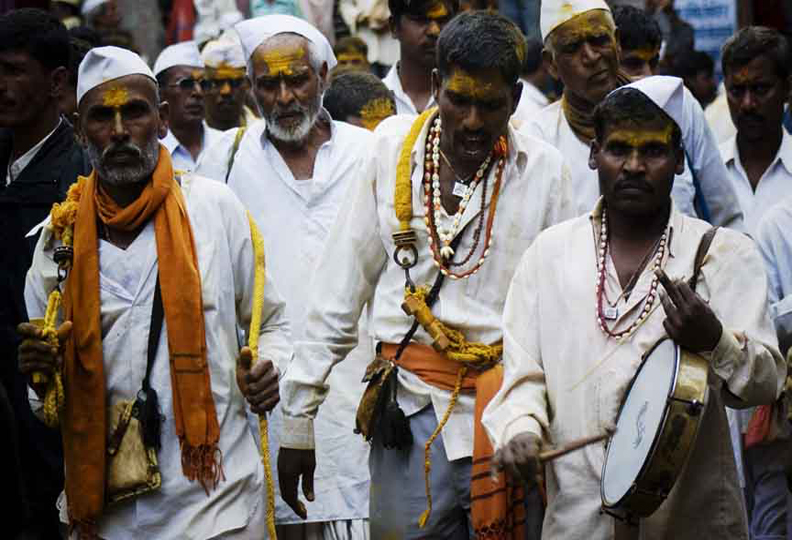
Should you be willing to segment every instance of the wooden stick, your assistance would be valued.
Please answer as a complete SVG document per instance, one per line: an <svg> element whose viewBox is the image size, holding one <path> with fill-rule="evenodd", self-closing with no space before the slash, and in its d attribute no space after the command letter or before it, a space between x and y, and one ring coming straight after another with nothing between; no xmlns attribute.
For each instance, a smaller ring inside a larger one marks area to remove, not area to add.
<svg viewBox="0 0 792 540"><path fill-rule="evenodd" d="M543 463L549 462L586 446L600 442L610 437L615 433L615 429L611 428L612 429L607 429L605 433L598 435L579 439L559 448L556 448L542 452L538 455L538 460Z"/></svg>

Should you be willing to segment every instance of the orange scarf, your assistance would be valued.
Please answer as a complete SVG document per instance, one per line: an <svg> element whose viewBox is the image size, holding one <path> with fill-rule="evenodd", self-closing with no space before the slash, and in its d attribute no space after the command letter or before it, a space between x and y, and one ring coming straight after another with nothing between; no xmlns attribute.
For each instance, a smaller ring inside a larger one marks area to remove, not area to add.
<svg viewBox="0 0 792 540"><path fill-rule="evenodd" d="M170 155L161 145L158 162L152 178L136 201L123 209L100 188L95 173L78 179L84 184L74 227L74 259L64 297L65 319L74 321L73 334L64 347L64 383L66 398L62 423L66 477L66 491L71 522L92 528L103 511L105 485L107 421L100 310L97 218L109 227L127 231L139 230L153 215L159 265L159 275L168 341L175 427L181 448L183 472L190 481L198 480L206 490L213 489L222 477L221 456L218 447L219 427L211 390L207 359L200 277L194 240L181 189L174 178Z"/></svg>
<svg viewBox="0 0 792 540"><path fill-rule="evenodd" d="M490 470L494 451L481 422L483 410L501 387L503 376L503 370L500 364L486 371L480 372L470 369L462 380L462 391L476 393L474 421L474 446L471 477L471 516L476 539L521 540L524 536L525 513L522 485L514 483L503 471L492 481ZM428 384L451 392L455 387L460 365L427 345L413 342L408 345L399 359L397 365L415 374ZM393 358L399 346L382 343L382 353L385 358Z"/></svg>

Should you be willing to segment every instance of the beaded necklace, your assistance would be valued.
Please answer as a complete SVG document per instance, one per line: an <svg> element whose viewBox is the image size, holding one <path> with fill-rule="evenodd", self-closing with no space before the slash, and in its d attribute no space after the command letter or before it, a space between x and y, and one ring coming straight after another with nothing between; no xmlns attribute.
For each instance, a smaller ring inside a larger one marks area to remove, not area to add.
<svg viewBox="0 0 792 540"><path fill-rule="evenodd" d="M600 328L605 335L612 338L620 338L632 333L648 318L657 296L657 288L659 281L656 271L660 269L664 258L667 242L667 230L665 230L659 240L653 264L653 277L648 295L645 300L644 306L638 318L627 328L618 332L612 332L607 325L603 304L606 270L606 258L609 246L609 238L607 230L607 209L603 207L601 219L601 226L599 242L598 271L596 290L597 299L595 309L597 320Z"/></svg>
<svg viewBox="0 0 792 540"><path fill-rule="evenodd" d="M464 279L477 272L488 255L492 240L491 233L505 161L505 144L503 140L499 140L495 148L481 164L469 185L465 186L457 212L453 217L451 227L447 230L440 225L442 201L439 178L440 164L440 136L443 128L439 115L433 122L427 136L424 170L424 183L425 222L429 235L428 242L433 255L434 263L443 274L453 279ZM455 251L450 245L459 230L462 215L479 183L482 183L482 192L481 205L477 227L473 234L474 242L466 257L458 263L451 262ZM487 171L496 153L498 158L495 182L486 229L484 246L479 260L467 271L459 273L450 270L450 266L462 266L469 262L478 246L483 228L487 186Z"/></svg>

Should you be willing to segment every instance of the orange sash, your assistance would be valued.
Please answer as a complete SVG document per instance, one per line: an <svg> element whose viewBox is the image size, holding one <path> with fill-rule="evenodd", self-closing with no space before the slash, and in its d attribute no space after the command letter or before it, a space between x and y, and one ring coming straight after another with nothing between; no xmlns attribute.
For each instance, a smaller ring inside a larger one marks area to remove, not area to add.
<svg viewBox="0 0 792 540"><path fill-rule="evenodd" d="M100 312L97 218L110 227L128 231L140 229L153 215L159 265L159 274L168 341L175 426L181 447L183 473L191 480L198 480L208 492L222 477L221 458L218 447L219 427L210 385L201 292L201 284L194 239L181 190L174 178L170 155L161 145L158 163L151 180L132 204L122 208L101 189L94 170L90 176L78 178L83 187L74 228L74 259L64 297L65 319L73 321L73 334L64 347L64 384L66 398L62 423L68 504L71 523L85 525L89 530L101 515L104 504L107 429L104 366Z"/></svg>
<svg viewBox="0 0 792 540"><path fill-rule="evenodd" d="M503 378L503 370L500 364L484 372L479 372L469 369L462 381L462 392L476 392L474 423L474 447L471 478L471 511L475 537L480 540L501 539L523 540L524 535L525 513L522 485L511 481L502 471L495 481L491 479L490 469L494 451L481 422L483 410L500 388ZM413 342L406 347L397 365L415 374L428 384L449 391L455 387L460 365L426 345ZM393 358L399 346L382 343L382 353L385 358Z"/></svg>

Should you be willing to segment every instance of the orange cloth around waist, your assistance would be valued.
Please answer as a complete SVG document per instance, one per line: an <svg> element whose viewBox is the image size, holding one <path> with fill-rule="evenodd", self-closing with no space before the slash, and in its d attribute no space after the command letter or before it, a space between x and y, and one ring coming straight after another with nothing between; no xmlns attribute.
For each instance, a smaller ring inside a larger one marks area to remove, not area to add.
<svg viewBox="0 0 792 540"><path fill-rule="evenodd" d="M503 379L503 366L499 364L483 372L470 368L463 378L461 389L466 392L475 392L474 433L474 445L471 476L471 514L476 540L488 539L521 540L524 536L525 514L523 489L521 483L516 483L502 471L493 479L490 471L494 450L481 422L484 409L501 387ZM397 365L415 374L429 385L449 391L454 390L459 371L463 366L427 345L413 342L407 346L398 360L394 360ZM393 359L399 345L383 343L381 351L384 358Z"/></svg>
<svg viewBox="0 0 792 540"><path fill-rule="evenodd" d="M450 359L444 354L437 351L432 347L421 343L412 342L407 346L398 360L394 360L397 365L417 375L421 380L430 385L448 391L454 390L459 370L462 365ZM476 389L476 380L480 372L473 369L469 369L462 381L461 391L473 393ZM382 356L387 359L393 359L398 349L398 345L382 343Z"/></svg>

